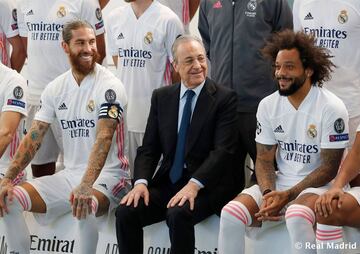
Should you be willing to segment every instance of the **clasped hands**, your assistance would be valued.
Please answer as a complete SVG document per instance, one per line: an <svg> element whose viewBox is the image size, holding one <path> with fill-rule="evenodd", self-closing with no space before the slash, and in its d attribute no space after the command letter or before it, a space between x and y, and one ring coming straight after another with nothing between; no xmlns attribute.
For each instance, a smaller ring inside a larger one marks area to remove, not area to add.
<svg viewBox="0 0 360 254"><path fill-rule="evenodd" d="M289 200L289 195L288 191L272 191L263 196L263 201L258 212L254 216L260 221L278 221L282 220L284 215L282 212L283 212L283 208L288 204Z"/></svg>

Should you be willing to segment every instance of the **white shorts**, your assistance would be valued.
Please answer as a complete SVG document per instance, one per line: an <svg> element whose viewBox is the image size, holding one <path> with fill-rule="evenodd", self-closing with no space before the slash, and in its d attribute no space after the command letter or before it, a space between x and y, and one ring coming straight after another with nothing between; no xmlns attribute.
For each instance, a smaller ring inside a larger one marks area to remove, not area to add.
<svg viewBox="0 0 360 254"><path fill-rule="evenodd" d="M358 116L356 116L349 119L349 147L351 148L355 140L357 127L360 125L360 115Z"/></svg>
<svg viewBox="0 0 360 254"><path fill-rule="evenodd" d="M360 187L351 187L353 188L349 188L346 192L355 198L359 205L360 205Z"/></svg>
<svg viewBox="0 0 360 254"><path fill-rule="evenodd" d="M38 178L28 181L38 192L46 204L46 213L44 214L34 213L34 216L40 224L48 224L52 222L60 216L71 211L71 208L69 200L71 192L74 188L78 186L81 181L84 171L74 171L65 169L65 170L60 171L53 175ZM110 209L111 209L118 205L121 199L131 188L131 184L129 179L120 178L119 174L116 175L113 173L102 171L92 187L104 194L110 200Z"/></svg>
<svg viewBox="0 0 360 254"><path fill-rule="evenodd" d="M54 121L50 126L50 127L46 133L42 142L40 148L35 155L35 156L31 162L31 164L40 165L52 162L56 162L58 157L59 153L63 151L62 139L61 134L61 129L57 121ZM38 111L40 106L36 105L28 105L28 116L25 122L25 127L26 131L29 131L33 120L37 111Z"/></svg>
<svg viewBox="0 0 360 254"><path fill-rule="evenodd" d="M133 178L134 170L134 163L136 156L137 152L137 148L141 146L143 141L144 133L128 131L128 140L129 145L128 152L127 156L129 160L129 165L131 177Z"/></svg>

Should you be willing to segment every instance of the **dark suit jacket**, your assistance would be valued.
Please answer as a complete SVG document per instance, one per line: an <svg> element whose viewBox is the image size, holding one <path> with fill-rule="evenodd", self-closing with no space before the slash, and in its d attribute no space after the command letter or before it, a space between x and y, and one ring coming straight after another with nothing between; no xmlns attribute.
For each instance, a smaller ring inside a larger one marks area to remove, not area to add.
<svg viewBox="0 0 360 254"><path fill-rule="evenodd" d="M187 137L185 152L185 161L187 169L191 176L203 183L205 187L200 191L208 193L213 208L217 211L237 194L242 188L242 181L236 181L239 177L237 176L243 169L233 164L234 154L238 138L236 129L237 115L236 111L237 105L237 97L235 92L224 87L217 85L211 80L207 79L195 106ZM161 181L168 181L169 171L172 165L176 149L179 103L180 83L157 89L152 93L151 106L142 146L138 148L135 161L134 180L146 179L150 186L154 187ZM162 163L158 171L154 174L161 155L163 155Z"/></svg>

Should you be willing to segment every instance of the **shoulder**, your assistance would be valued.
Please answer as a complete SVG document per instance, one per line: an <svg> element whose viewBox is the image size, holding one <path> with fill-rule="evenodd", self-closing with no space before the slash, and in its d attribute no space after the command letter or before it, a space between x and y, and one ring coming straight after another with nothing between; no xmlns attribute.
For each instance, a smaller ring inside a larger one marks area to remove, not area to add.
<svg viewBox="0 0 360 254"><path fill-rule="evenodd" d="M323 106L324 104L324 109L330 111L334 110L339 111L346 111L346 107L342 100L333 93L324 87L320 88L318 86L318 95L317 102L322 104Z"/></svg>
<svg viewBox="0 0 360 254"><path fill-rule="evenodd" d="M106 20L118 19L120 16L121 15L125 14L125 12L127 8L127 6L119 6L121 7L117 7L110 11L106 18Z"/></svg>

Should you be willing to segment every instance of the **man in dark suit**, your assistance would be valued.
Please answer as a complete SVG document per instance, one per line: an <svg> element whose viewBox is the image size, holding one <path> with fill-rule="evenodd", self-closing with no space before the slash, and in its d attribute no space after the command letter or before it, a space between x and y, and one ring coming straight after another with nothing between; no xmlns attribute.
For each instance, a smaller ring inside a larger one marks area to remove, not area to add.
<svg viewBox="0 0 360 254"><path fill-rule="evenodd" d="M189 35L185 35L178 38L173 44L174 67L181 77L181 83L157 89L153 92L149 117L142 146L138 148L135 161L134 178L135 182L134 187L122 200L116 212L116 229L120 254L143 254L143 227L166 219L169 230L172 254L193 254L195 245L194 230L194 225L220 210L223 205L237 194L242 188L242 180L234 169L240 168L232 164L236 143L237 100L235 92L217 85L211 80L206 78L207 72L206 54L202 42L198 39ZM162 160L159 169L155 170L162 155Z"/></svg>

